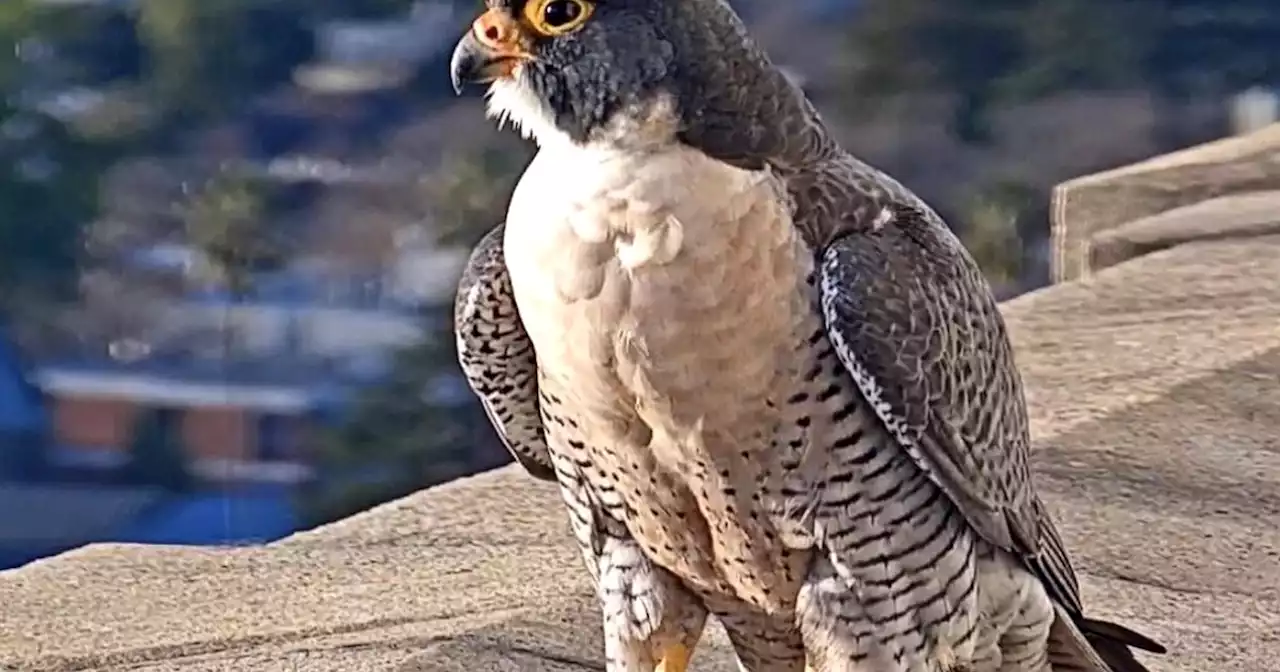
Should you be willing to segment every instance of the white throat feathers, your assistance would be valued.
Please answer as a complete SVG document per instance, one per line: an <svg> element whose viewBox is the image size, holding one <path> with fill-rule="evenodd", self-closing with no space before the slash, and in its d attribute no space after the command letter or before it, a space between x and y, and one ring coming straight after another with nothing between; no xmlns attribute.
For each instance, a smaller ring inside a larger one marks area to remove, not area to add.
<svg viewBox="0 0 1280 672"><path fill-rule="evenodd" d="M491 83L486 96L487 117L495 119L500 130L509 124L524 137L533 141L540 147L577 144L563 131L557 127L553 110L534 93L525 80L522 67L516 69L511 78L498 80ZM662 92L642 104L618 110L605 127L593 132L587 142L582 144L635 151L648 151L671 146L675 141L680 125L678 112L674 97Z"/></svg>

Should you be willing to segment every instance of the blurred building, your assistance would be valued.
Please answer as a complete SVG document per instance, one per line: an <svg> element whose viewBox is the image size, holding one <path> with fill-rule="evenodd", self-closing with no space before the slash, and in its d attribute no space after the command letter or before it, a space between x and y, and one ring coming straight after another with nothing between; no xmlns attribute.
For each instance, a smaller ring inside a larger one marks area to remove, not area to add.
<svg viewBox="0 0 1280 672"><path fill-rule="evenodd" d="M174 409L173 421L195 440L196 450L215 454L214 460L194 460L211 480L236 481L240 487L222 492L175 495L157 488L119 485L112 476L127 459L128 430L135 413L145 405L147 384L140 375L114 377L99 369L96 377L91 367L25 365L13 345L0 330L0 513L0 571L97 540L169 543L227 543L277 538L297 529L287 490L243 487L256 481L289 482L305 469L294 453L305 444L305 422L296 411L299 399L277 394L274 398L250 387L223 390L237 399L233 406L210 406L189 377L164 391L161 407ZM220 456L230 451L260 455L264 463L246 469ZM251 415L248 409L275 409L275 416ZM114 385L116 396L101 393Z"/></svg>
<svg viewBox="0 0 1280 672"><path fill-rule="evenodd" d="M195 288L169 296L148 297L146 314L109 340L89 339L77 350L43 360L31 377L50 403L56 464L69 469L111 471L127 462L136 422L143 413L158 414L184 448L197 476L210 482L298 484L309 479L316 432L325 423L341 418L354 394L387 378L395 353L443 329L462 257L411 250L384 273L365 275L339 272L312 258L255 278L251 294L237 299L214 287ZM160 246L133 259L146 270L185 273L193 266L191 255L171 246ZM467 397L451 393L461 380L431 386L440 392L439 404L454 404Z"/></svg>
<svg viewBox="0 0 1280 672"><path fill-rule="evenodd" d="M321 375L289 376L268 366L237 366L225 370L188 363L119 363L104 359L46 364L35 372L35 380L50 401L54 440L53 461L64 469L111 472L128 463L134 430L143 413L152 413L183 449L193 474L211 483L300 483L309 476L308 443L325 407L336 392Z"/></svg>

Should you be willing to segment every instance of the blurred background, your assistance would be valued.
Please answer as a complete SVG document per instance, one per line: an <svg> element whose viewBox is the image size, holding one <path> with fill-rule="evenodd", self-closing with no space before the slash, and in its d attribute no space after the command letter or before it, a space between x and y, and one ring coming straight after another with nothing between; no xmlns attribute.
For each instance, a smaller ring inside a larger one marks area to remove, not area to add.
<svg viewBox="0 0 1280 672"><path fill-rule="evenodd" d="M93 541L217 544L265 542L509 460L456 368L450 323L453 290L469 245L504 215L507 196L531 148L484 120L478 98L454 98L446 74L451 47L481 5L475 0L5 0L0 3L0 374L0 570ZM1280 116L1280 5L1264 0L739 0L734 3L773 57L808 91L847 146L924 195L960 233L1004 299L1048 282L1048 191L1063 179L1269 124Z"/></svg>

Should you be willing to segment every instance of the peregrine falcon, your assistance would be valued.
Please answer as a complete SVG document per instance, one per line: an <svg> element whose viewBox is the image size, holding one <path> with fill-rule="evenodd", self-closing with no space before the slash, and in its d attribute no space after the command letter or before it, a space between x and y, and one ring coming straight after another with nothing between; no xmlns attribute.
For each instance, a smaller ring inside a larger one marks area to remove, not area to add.
<svg viewBox="0 0 1280 672"><path fill-rule="evenodd" d="M766 57L725 0L490 0L452 54L453 85L487 84L489 114L515 126L540 147L512 194L506 221L481 241L461 282L456 308L459 354L466 375L513 454L533 475L557 482L602 607L609 672L684 672L710 613L724 625L742 669L752 672L1066 672L1146 672L1130 647L1163 653L1161 645L1122 626L1087 618L1064 544L1030 479L1027 413L1019 374L996 301L974 262L934 210L897 182L839 147L808 100Z"/></svg>

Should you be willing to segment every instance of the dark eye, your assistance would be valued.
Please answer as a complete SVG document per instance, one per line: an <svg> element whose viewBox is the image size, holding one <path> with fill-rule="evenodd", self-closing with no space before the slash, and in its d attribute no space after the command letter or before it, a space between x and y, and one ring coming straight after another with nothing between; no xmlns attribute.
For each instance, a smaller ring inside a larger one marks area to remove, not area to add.
<svg viewBox="0 0 1280 672"><path fill-rule="evenodd" d="M573 0L553 0L545 5L543 11L543 20L547 26L554 28L565 26L578 19L582 12L580 3Z"/></svg>
<svg viewBox="0 0 1280 672"><path fill-rule="evenodd" d="M581 28L592 14L594 7L594 0L526 0L521 11L526 25L541 37L553 37L567 34Z"/></svg>

